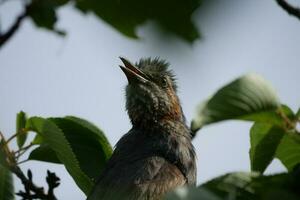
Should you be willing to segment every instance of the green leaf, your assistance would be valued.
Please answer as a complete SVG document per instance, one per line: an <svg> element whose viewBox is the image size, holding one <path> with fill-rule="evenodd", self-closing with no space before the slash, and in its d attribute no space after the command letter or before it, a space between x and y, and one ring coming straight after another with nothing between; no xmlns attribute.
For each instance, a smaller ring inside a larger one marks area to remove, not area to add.
<svg viewBox="0 0 300 200"><path fill-rule="evenodd" d="M258 171L261 173L263 173L267 167L271 162L275 156L276 149L285 133L285 131L281 128L270 124L262 123L255 123L252 127L250 131L250 141L251 145L250 152L251 170L254 171Z"/></svg>
<svg viewBox="0 0 300 200"><path fill-rule="evenodd" d="M70 1L68 0L52 0L53 4L54 2L55 7L62 6L68 3Z"/></svg>
<svg viewBox="0 0 300 200"><path fill-rule="evenodd" d="M24 143L25 144L27 137L27 132L25 131L24 130L26 123L27 117L25 112L21 111L17 114L16 121L16 133L18 133L17 136L17 143L19 148L23 147Z"/></svg>
<svg viewBox="0 0 300 200"><path fill-rule="evenodd" d="M219 197L223 199L257 199L257 195L254 192L250 184L251 182L254 178L260 176L258 175L260 174L256 173L234 172L236 173L229 173L211 180L206 183L202 184L199 188L203 188L213 193Z"/></svg>
<svg viewBox="0 0 300 200"><path fill-rule="evenodd" d="M290 108L286 105L282 104L281 107L281 109L285 116L286 116L292 121L296 120L296 116L292 110L291 108Z"/></svg>
<svg viewBox="0 0 300 200"><path fill-rule="evenodd" d="M0 199L3 200L14 200L14 188L13 184L12 175L10 171L5 167L0 164Z"/></svg>
<svg viewBox="0 0 300 200"><path fill-rule="evenodd" d="M55 32L59 35L65 35L65 31L59 30L55 28L55 24L57 20L57 16L56 11L57 7L61 6L67 3L70 0L32 0L32 1L28 8L28 16L32 19L36 26L48 29Z"/></svg>
<svg viewBox="0 0 300 200"><path fill-rule="evenodd" d="M58 158L65 166L70 175L72 176L76 183L85 194L88 194L93 186L93 182L80 168L78 161L75 156L70 145L61 129L55 124L49 120L38 117L32 117L27 121L26 128L36 132L42 135L45 144L48 144L51 148L56 154Z"/></svg>
<svg viewBox="0 0 300 200"><path fill-rule="evenodd" d="M32 141L30 142L33 144L42 144L43 142L43 138L40 134L36 134L36 135Z"/></svg>
<svg viewBox="0 0 300 200"><path fill-rule="evenodd" d="M281 188L276 189L278 190L271 190L265 194L263 199L266 200L282 199L287 200L299 200L300 197L296 194L294 193L290 193L290 191L281 189Z"/></svg>
<svg viewBox="0 0 300 200"><path fill-rule="evenodd" d="M7 147L4 146L5 142L4 140L0 140L0 166L2 166L8 168L9 168L11 162L12 162L9 155L8 156L7 149L8 151Z"/></svg>
<svg viewBox="0 0 300 200"><path fill-rule="evenodd" d="M112 153L112 148L104 134L104 133L95 126L87 121L74 117L68 117L64 118L51 118L50 120L54 122L64 133L66 138L70 144L79 162L81 168L92 180L96 180L98 178L102 171L106 162L110 157Z"/></svg>
<svg viewBox="0 0 300 200"><path fill-rule="evenodd" d="M276 152L276 156L289 171L293 170L296 165L300 163L300 135L295 132L289 132L282 138L281 142L278 147Z"/></svg>
<svg viewBox="0 0 300 200"><path fill-rule="evenodd" d="M264 122L269 122L279 124L283 123L280 117L274 112L281 106L275 92L268 82L264 80L261 76L254 74L249 74L239 78L218 90L208 101L199 108L198 108L196 116L193 120L191 126L192 131L195 132L205 125L221 121L223 120L236 119Z"/></svg>
<svg viewBox="0 0 300 200"><path fill-rule="evenodd" d="M106 162L110 157L112 153L112 148L108 141L103 132L94 125L87 121L79 118L69 116L64 118L50 118L49 120L56 124L60 128L67 140L69 144L79 163L81 170L86 174L93 180L95 180L99 177ZM43 161L56 163L60 163L59 159L57 158L55 154L48 145L42 145L30 153L29 159L31 159Z"/></svg>
<svg viewBox="0 0 300 200"><path fill-rule="evenodd" d="M200 200L198 199L205 200L220 200L222 199L218 197L209 191L203 188L187 187L181 187L172 192L166 195L165 200Z"/></svg>
<svg viewBox="0 0 300 200"><path fill-rule="evenodd" d="M214 194L223 199L240 200L251 200L255 199L264 200L282 199L289 200L295 200L300 198L299 189L300 180L299 174L291 173L285 173L273 175L265 176L255 173L234 172L218 177L199 186L199 187L207 190Z"/></svg>
<svg viewBox="0 0 300 200"><path fill-rule="evenodd" d="M0 140L0 165L5 165L6 161L4 160L6 160L3 146L4 141L1 139Z"/></svg>
<svg viewBox="0 0 300 200"><path fill-rule="evenodd" d="M0 166L5 166L6 168L8 164L7 161L6 155L4 151L3 144L4 143L2 139L0 142Z"/></svg>
<svg viewBox="0 0 300 200"><path fill-rule="evenodd" d="M174 34L190 43L201 37L197 27L192 18L195 11L200 6L201 0L189 0L185 1L179 0L167 0L163 1L155 0L149 1L129 0L131 1L108 0L75 0L75 8L85 13L91 12L119 31L121 33L132 38L137 38L137 31L139 27L151 21L153 22L155 28L163 33ZM58 30L55 26L58 19L57 15L57 11L59 7L74 1L66 0L32 0L27 10L28 15L33 21L35 25L55 32L60 35L64 36L66 34L64 31Z"/></svg>
<svg viewBox="0 0 300 200"><path fill-rule="evenodd" d="M128 1L108 0L76 0L76 8L85 13L90 11L128 37L137 38L137 34L136 33L137 27L151 20L155 22L160 27L170 33L173 33L189 42L195 41L200 35L192 19L192 14L200 5L200 0L190 0L186 1L176 0L166 0L162 1L156 0L148 1L132 0Z"/></svg>
<svg viewBox="0 0 300 200"><path fill-rule="evenodd" d="M45 144L43 144L41 145L32 151L31 151L29 156L28 159L32 160L36 160L41 161L54 163L58 164L62 164L60 160L58 159L56 154L55 151L52 150L49 145Z"/></svg>
<svg viewBox="0 0 300 200"><path fill-rule="evenodd" d="M300 185L299 177L300 179L299 174L291 173L280 173L282 174L278 174L266 176L259 176L253 179L249 185L252 188L253 192L261 197L256 199L269 200L279 199L290 200L295 200L299 199L300 196L299 191L299 183Z"/></svg>
<svg viewBox="0 0 300 200"><path fill-rule="evenodd" d="M113 151L111 146L108 140L102 130L101 130L96 126L90 122L89 122L86 120L73 116L68 116L64 118L67 119L84 127L88 130L92 132L90 133L93 134L102 145L103 146L107 147L104 149L105 153L109 155L109 157L111 156L112 152Z"/></svg>

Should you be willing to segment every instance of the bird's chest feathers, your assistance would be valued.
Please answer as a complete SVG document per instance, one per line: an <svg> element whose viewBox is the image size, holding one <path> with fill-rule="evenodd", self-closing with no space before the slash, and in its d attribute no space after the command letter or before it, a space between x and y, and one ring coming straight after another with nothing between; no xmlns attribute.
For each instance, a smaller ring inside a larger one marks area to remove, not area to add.
<svg viewBox="0 0 300 200"><path fill-rule="evenodd" d="M187 179L188 183L190 174L194 169L194 163L195 157L194 150L189 137L188 134L178 133L177 135L178 128L174 127L172 128L168 127L168 131L161 129L162 132L153 132L153 131L146 133L139 130L132 130L121 140L121 144L118 144L117 148L120 152L127 152L121 157L128 162L132 162L149 157L162 157L170 163L178 167L178 168ZM188 131L184 129L180 131Z"/></svg>

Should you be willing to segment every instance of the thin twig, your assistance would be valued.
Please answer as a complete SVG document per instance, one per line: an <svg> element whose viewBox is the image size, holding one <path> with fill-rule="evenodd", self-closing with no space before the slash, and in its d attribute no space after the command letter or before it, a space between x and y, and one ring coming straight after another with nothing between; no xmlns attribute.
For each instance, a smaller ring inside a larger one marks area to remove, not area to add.
<svg viewBox="0 0 300 200"><path fill-rule="evenodd" d="M4 143L5 146L9 146L8 145L14 138L18 136L18 135L23 133L24 132L20 131L16 133L6 140Z"/></svg>
<svg viewBox="0 0 300 200"><path fill-rule="evenodd" d="M15 21L11 26L6 32L2 34L1 32L0 37L0 48L2 47L4 43L8 41L16 32L19 29L20 25L25 18L27 17L28 13L29 6L25 6L25 10L17 17Z"/></svg>
<svg viewBox="0 0 300 200"><path fill-rule="evenodd" d="M34 145L35 144L31 143L30 144L24 147L23 147L13 153L21 153L19 152L25 151Z"/></svg>
<svg viewBox="0 0 300 200"><path fill-rule="evenodd" d="M15 159L13 154L11 152L8 145L7 144L6 140L3 133L0 130L0 135L2 139L0 141L4 142L1 144L0 142L0 148L3 148L3 150L7 158L8 165L13 165L15 163Z"/></svg>
<svg viewBox="0 0 300 200"><path fill-rule="evenodd" d="M284 120L286 127L284 127L288 130L293 129L295 129L295 125L297 125L289 119L286 115L282 109L281 107L278 111L278 113L283 120Z"/></svg>
<svg viewBox="0 0 300 200"><path fill-rule="evenodd" d="M31 160L27 159L22 161L21 161L16 164L19 165L27 162Z"/></svg>
<svg viewBox="0 0 300 200"><path fill-rule="evenodd" d="M3 133L0 131L0 141L3 140L5 142L6 141Z"/></svg>
<svg viewBox="0 0 300 200"><path fill-rule="evenodd" d="M277 2L281 7L282 8L289 14L294 16L300 20L300 8L296 7L293 6L284 0L276 0Z"/></svg>
<svg viewBox="0 0 300 200"><path fill-rule="evenodd" d="M18 150L14 152L16 159L20 159L18 158L23 155L28 149L35 145L36 144L31 143L30 144L22 148L21 148ZM19 155L16 155L17 154Z"/></svg>
<svg viewBox="0 0 300 200"><path fill-rule="evenodd" d="M7 144L16 137L23 132L20 131L16 133L9 138L7 139L6 144Z"/></svg>

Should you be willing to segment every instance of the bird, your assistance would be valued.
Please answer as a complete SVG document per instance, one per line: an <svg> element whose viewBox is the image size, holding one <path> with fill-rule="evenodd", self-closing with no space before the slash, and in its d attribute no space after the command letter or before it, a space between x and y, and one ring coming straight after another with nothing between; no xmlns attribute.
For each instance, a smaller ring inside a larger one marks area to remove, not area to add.
<svg viewBox="0 0 300 200"><path fill-rule="evenodd" d="M119 66L126 76L128 81L126 88L126 109L130 119L132 127L117 143L111 157L107 162L100 176L91 192L88 196L87 200L115 200L119 199L130 200L160 200L169 192L180 186L194 186L196 183L196 157L194 148L191 140L191 133L187 125L177 93L177 88L176 79L173 71L169 69L169 63L159 58L141 58L138 63L133 64L127 59L120 57L123 64Z"/></svg>

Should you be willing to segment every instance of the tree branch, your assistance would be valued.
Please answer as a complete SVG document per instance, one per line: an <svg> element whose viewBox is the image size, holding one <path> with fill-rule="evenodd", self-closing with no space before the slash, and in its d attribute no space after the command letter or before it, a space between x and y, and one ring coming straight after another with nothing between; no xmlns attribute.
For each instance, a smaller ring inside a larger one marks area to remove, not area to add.
<svg viewBox="0 0 300 200"><path fill-rule="evenodd" d="M31 177L27 178L18 166L14 166L16 167L12 167L11 170L22 182L22 183L24 186L27 194L28 193L31 191L33 191L36 195L42 197L40 198L45 199L46 195L45 196L44 189L42 187L38 187L32 182ZM19 192L19 194L22 194L24 192ZM30 174L29 172L28 175Z"/></svg>
<svg viewBox="0 0 300 200"><path fill-rule="evenodd" d="M16 194L20 196L25 200L31 200L35 199L50 200L57 200L57 199L54 194L54 189L59 186L60 182L59 184L60 179L53 173L49 171L47 171L47 175L46 180L48 184L48 193L45 193L43 187L39 187L34 184L32 180L32 174L31 170L28 170L27 174L27 178L18 166L15 166L11 168L11 171L21 180L23 185L24 185L25 191L20 191Z"/></svg>
<svg viewBox="0 0 300 200"><path fill-rule="evenodd" d="M0 141L3 141L1 140L5 141L5 139L4 135L0 130Z"/></svg>
<svg viewBox="0 0 300 200"><path fill-rule="evenodd" d="M279 5L289 14L295 16L293 17L297 17L300 21L300 8L296 7L295 7L291 5L287 2L284 0L276 0Z"/></svg>
<svg viewBox="0 0 300 200"><path fill-rule="evenodd" d="M60 184L60 178L55 175L57 174L50 172L48 169L47 172L46 181L48 185L48 189L47 193L44 192L44 188L43 187L39 187L33 183L32 177L33 177L31 170L27 170L27 176L23 173L19 166L17 165L21 163L22 162L17 163L17 159L27 150L35 144L31 143L15 152L11 151L8 146L8 142L5 138L1 131L0 132L0 146L1 156L3 150L5 162L4 163L5 167L6 167L19 178L24 186L25 190L24 191L20 191L16 193L17 195L22 197L22 200L32 200L36 199L47 200L57 200L54 193L54 189L58 187ZM15 136L14 136L10 138L15 138ZM27 161L26 159L25 161L21 161L23 162ZM15 155L18 154L17 156Z"/></svg>
<svg viewBox="0 0 300 200"><path fill-rule="evenodd" d="M4 33L0 33L0 48L15 34L18 29L19 29L20 25L25 18L26 18L28 14L28 10L29 6L25 6L25 11L23 11L23 13L18 16L15 21L8 30Z"/></svg>
<svg viewBox="0 0 300 200"><path fill-rule="evenodd" d="M18 162L18 160L23 154L27 152L27 150L31 148L31 147L35 145L36 144L31 143L30 144L24 147L23 147L20 149L14 152L13 152L16 159Z"/></svg>

